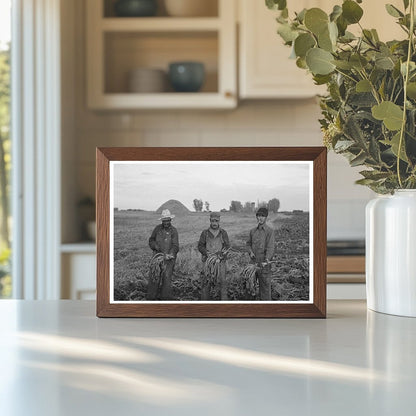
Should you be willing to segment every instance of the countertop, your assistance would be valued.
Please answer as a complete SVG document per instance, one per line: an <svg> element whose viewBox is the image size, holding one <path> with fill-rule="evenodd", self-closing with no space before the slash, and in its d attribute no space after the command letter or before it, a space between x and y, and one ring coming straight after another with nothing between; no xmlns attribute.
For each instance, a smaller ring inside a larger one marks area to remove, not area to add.
<svg viewBox="0 0 416 416"><path fill-rule="evenodd" d="M95 301L24 301L2 300L0 306L0 415L8 416L25 415L35 416L96 415L273 415L416 415L416 319L379 314L368 310L364 301L328 301L328 319L100 319L95 317Z"/></svg>

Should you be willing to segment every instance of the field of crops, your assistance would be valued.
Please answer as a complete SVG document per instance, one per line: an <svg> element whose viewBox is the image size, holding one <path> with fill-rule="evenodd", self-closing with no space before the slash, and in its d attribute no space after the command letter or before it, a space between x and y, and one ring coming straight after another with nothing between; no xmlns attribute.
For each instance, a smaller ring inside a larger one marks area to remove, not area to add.
<svg viewBox="0 0 416 416"><path fill-rule="evenodd" d="M145 300L149 271L149 263L153 252L148 245L148 239L154 227L159 223L160 214L144 211L119 211L114 213L114 300ZM309 300L309 214L304 212L294 213L283 212L269 216L268 222L275 230L276 263L272 267L272 299L279 301L290 301ZM178 229L180 246L173 277L173 295L176 300L199 300L202 263L200 254L197 250L197 244L201 231L209 226L209 213L190 213L175 218L172 223ZM250 262L245 250L245 244L250 229L256 226L256 220L254 214L234 213L226 212L221 215L221 225L227 232L234 250L227 262L227 273L228 295L230 300L256 300L256 296L246 290L241 274L242 270Z"/></svg>

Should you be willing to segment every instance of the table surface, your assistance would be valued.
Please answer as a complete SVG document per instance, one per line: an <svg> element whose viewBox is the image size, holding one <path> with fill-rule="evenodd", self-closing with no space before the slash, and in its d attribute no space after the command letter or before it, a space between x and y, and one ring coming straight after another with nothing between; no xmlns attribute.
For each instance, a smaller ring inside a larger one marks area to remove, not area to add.
<svg viewBox="0 0 416 416"><path fill-rule="evenodd" d="M379 314L366 309L363 301L328 301L328 319L99 319L95 317L95 301L0 301L0 415L8 416L123 415L272 415L412 415L416 415L416 319Z"/></svg>

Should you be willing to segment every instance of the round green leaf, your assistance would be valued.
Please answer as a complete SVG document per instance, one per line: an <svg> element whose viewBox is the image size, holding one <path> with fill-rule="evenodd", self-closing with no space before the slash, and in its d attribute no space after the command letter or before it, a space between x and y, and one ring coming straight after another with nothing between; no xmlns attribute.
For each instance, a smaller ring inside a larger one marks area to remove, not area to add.
<svg viewBox="0 0 416 416"><path fill-rule="evenodd" d="M289 43L296 39L297 35L298 37L298 32L292 29L290 25L288 24L280 24L277 31L278 33L286 43Z"/></svg>
<svg viewBox="0 0 416 416"><path fill-rule="evenodd" d="M331 53L319 48L313 48L308 51L306 55L306 62L310 71L314 74L325 75L331 73L335 69L335 65L332 63L333 57Z"/></svg>
<svg viewBox="0 0 416 416"><path fill-rule="evenodd" d="M342 7L338 5L335 5L331 14L330 15L330 21L332 22L336 21L339 16L341 16L342 12Z"/></svg>
<svg viewBox="0 0 416 416"><path fill-rule="evenodd" d="M348 61L340 60L335 60L331 62L338 68L342 70L349 70L353 67L352 66Z"/></svg>
<svg viewBox="0 0 416 416"><path fill-rule="evenodd" d="M390 4L386 4L385 7L388 13L392 16L397 18L402 17L405 15L398 9L394 6Z"/></svg>
<svg viewBox="0 0 416 416"><path fill-rule="evenodd" d="M391 70L393 69L395 64L392 58L393 57L388 57L380 56L375 59L375 63L376 67L381 68L379 69Z"/></svg>
<svg viewBox="0 0 416 416"><path fill-rule="evenodd" d="M316 44L315 39L308 33L303 33L298 36L295 40L294 44L294 48L296 55L296 56L304 58L309 49L313 48Z"/></svg>
<svg viewBox="0 0 416 416"><path fill-rule="evenodd" d="M334 50L333 46L334 46L331 39L328 28L325 31L321 32L318 36L318 44L320 48L325 50L329 52L331 52Z"/></svg>
<svg viewBox="0 0 416 416"><path fill-rule="evenodd" d="M412 82L407 84L407 94L408 98L415 100L416 100L416 82Z"/></svg>
<svg viewBox="0 0 416 416"><path fill-rule="evenodd" d="M390 130L395 131L400 129L402 124L403 112L400 106L397 105L390 101L384 101L379 104L372 107L372 114L375 119L383 121L386 127Z"/></svg>
<svg viewBox="0 0 416 416"><path fill-rule="evenodd" d="M265 0L266 5L269 9L276 10L282 10L286 8L286 0Z"/></svg>
<svg viewBox="0 0 416 416"><path fill-rule="evenodd" d="M366 59L362 56L358 54L353 54L355 55L352 55L349 61L353 67L359 70L363 69L368 63Z"/></svg>
<svg viewBox="0 0 416 416"><path fill-rule="evenodd" d="M396 157L398 156L402 161L408 162L408 158L406 154L405 146L405 142L403 139L401 147L400 144L400 132L396 133L398 134L395 134L390 142L386 141L383 141L384 144L391 146L391 150ZM400 153L399 150L399 146L400 148Z"/></svg>
<svg viewBox="0 0 416 416"><path fill-rule="evenodd" d="M363 79L356 84L356 91L359 92L371 92L371 84L368 80L364 79Z"/></svg>
<svg viewBox="0 0 416 416"><path fill-rule="evenodd" d="M336 24L337 23L331 22L328 25L329 35L331 39L332 44L335 46L337 41L338 35L338 28Z"/></svg>
<svg viewBox="0 0 416 416"><path fill-rule="evenodd" d="M305 58L301 57L298 57L296 61L296 63L297 67L298 67L302 69L306 69L309 67L307 67Z"/></svg>
<svg viewBox="0 0 416 416"><path fill-rule="evenodd" d="M307 9L303 8L305 9L303 9L298 13L295 12L296 16L296 20L297 20L302 23L303 23L304 19Z"/></svg>
<svg viewBox="0 0 416 416"><path fill-rule="evenodd" d="M322 9L318 8L312 8L307 10L305 14L304 23L309 30L316 35L318 35L327 29L328 20L328 16Z"/></svg>
<svg viewBox="0 0 416 416"><path fill-rule="evenodd" d="M355 1L351 0L347 0L342 4L342 8L343 12L342 15L346 21L350 24L358 23L360 20L363 14L363 10Z"/></svg>

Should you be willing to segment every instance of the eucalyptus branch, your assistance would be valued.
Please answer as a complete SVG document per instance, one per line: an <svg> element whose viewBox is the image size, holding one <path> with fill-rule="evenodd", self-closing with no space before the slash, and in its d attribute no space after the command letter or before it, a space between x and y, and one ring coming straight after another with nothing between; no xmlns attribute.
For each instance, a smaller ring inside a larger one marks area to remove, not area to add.
<svg viewBox="0 0 416 416"><path fill-rule="evenodd" d="M377 91L374 85L369 78L364 68L362 66L362 71L360 71L360 74L364 80L365 79L370 85L371 91L373 96L377 103L378 104L380 104L380 100L381 101Z"/></svg>
<svg viewBox="0 0 416 416"><path fill-rule="evenodd" d="M403 147L404 135L406 127L406 121L407 99L407 85L409 78L409 71L412 54L413 45L414 29L414 0L410 0L409 4L410 8L410 25L408 41L408 50L405 70L403 92L404 90L403 110L402 123L400 131L400 136L398 148L397 161L397 174L400 187L403 188L400 170L400 159L402 147Z"/></svg>
<svg viewBox="0 0 416 416"><path fill-rule="evenodd" d="M400 88L395 97L393 101L395 104L399 98L399 97L403 90L403 88Z"/></svg>
<svg viewBox="0 0 416 416"><path fill-rule="evenodd" d="M338 69L339 68L335 68L335 71L340 74L354 82L356 84L358 81L354 78Z"/></svg>

